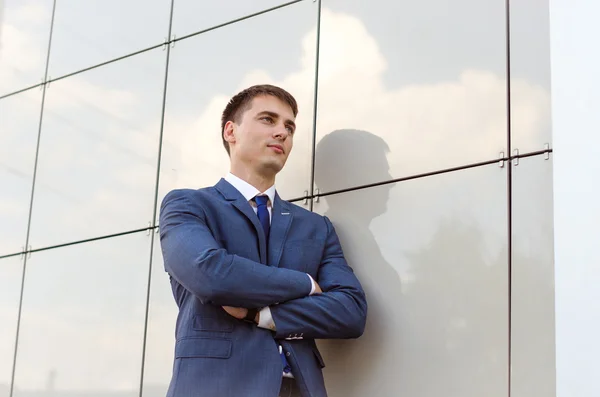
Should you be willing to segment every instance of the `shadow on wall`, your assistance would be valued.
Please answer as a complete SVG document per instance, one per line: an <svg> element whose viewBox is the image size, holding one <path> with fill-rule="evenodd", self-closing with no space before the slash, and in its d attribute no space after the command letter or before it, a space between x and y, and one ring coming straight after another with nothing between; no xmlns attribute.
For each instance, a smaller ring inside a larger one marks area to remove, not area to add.
<svg viewBox="0 0 600 397"><path fill-rule="evenodd" d="M358 340L336 340L320 341L319 345L326 362L325 374L328 391L334 396L346 396L359 395L371 378L384 379L397 373L394 367L393 348L386 341L392 339L392 335L402 332L401 310L399 306L402 301L401 281L397 272L385 259L370 229L372 219L386 213L389 190L395 185L389 184L373 189L363 189L324 197L329 207L324 214L332 220L342 243L346 257L366 291L368 303L368 317L364 335ZM322 193L330 192L353 186L359 186L374 180L386 181L391 179L386 155L389 151L388 145L382 138L365 131L350 129L333 131L318 142L316 153L316 166L315 183ZM389 386L381 385L384 391Z"/></svg>
<svg viewBox="0 0 600 397"><path fill-rule="evenodd" d="M446 397L505 396L507 391L508 351L508 253L506 246L493 254L486 248L486 230L469 218L473 214L468 207L456 213L443 213L426 241L402 252L401 256L408 262L408 271L402 280L395 267L385 259L370 226L374 218L386 214L384 221L387 245L390 233L401 242L411 230L420 235L420 224L404 225L402 219L393 219L397 211L388 211L389 190L420 189L421 183L437 186L445 177L432 176L424 180L396 183L325 196L328 208L324 213L335 225L347 258L364 287L369 305L367 326L364 335L356 340L331 340L318 342L326 364L324 372L330 397L397 396ZM335 131L325 136L317 145L315 182L322 194L375 181L390 181L387 158L388 146L384 140L366 131L348 129ZM445 189L458 187L441 183L435 190L443 204ZM537 274L535 261L531 261L531 268L528 275L532 283ZM414 203L395 200L392 204L418 208ZM485 205L473 197L473 207ZM447 209L452 212L453 203Z"/></svg>

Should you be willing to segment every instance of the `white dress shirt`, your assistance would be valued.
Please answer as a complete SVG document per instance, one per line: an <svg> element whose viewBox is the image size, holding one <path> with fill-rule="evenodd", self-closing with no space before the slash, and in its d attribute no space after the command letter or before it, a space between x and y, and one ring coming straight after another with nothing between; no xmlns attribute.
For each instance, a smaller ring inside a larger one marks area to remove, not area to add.
<svg viewBox="0 0 600 397"><path fill-rule="evenodd" d="M224 179L240 192L244 197L252 206L256 214L257 212L257 207L255 203L252 199L258 195L267 195L269 199L267 206L269 212L270 220L272 219L272 210L276 189L274 185L269 188L265 192L261 192L253 186L229 172ZM260 310L258 327L259 327L275 331L276 327L271 314L270 308L268 306ZM314 294L316 287L313 278L307 274L311 282L311 290L310 295Z"/></svg>

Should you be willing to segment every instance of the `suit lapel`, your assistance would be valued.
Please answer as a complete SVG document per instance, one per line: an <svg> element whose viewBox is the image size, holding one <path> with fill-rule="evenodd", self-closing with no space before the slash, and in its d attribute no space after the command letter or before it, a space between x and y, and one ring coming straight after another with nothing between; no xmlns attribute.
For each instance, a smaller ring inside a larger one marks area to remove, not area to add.
<svg viewBox="0 0 600 397"><path fill-rule="evenodd" d="M258 236L261 263L267 263L267 246L264 231L255 212L251 206L241 193L225 180L221 179L214 187L222 194L226 200L230 201L235 208L245 216L246 216L253 225ZM273 234L272 227L270 233Z"/></svg>
<svg viewBox="0 0 600 397"><path fill-rule="evenodd" d="M278 267L285 241L293 219L293 212L291 211L290 204L280 199L277 193L275 196L275 202L272 209L272 215L270 231L268 255L268 265Z"/></svg>

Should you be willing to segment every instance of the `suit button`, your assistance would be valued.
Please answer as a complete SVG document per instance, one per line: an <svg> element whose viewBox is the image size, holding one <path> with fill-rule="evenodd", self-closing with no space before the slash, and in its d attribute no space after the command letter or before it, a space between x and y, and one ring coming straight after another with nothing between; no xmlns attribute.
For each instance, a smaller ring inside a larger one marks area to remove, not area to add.
<svg viewBox="0 0 600 397"><path fill-rule="evenodd" d="M292 354L290 352L286 352L286 356L288 357Z"/></svg>

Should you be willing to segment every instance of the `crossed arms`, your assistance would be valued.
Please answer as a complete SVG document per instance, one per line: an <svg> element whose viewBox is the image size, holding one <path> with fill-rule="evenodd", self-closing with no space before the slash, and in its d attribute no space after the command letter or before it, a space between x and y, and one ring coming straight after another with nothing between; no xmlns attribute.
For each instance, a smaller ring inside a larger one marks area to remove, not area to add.
<svg viewBox="0 0 600 397"><path fill-rule="evenodd" d="M165 268L176 281L205 304L258 309L269 306L276 326L275 338L285 338L292 334L302 334L304 338L324 339L339 338L356 338L363 333L366 320L367 304L363 289L344 258L339 240L330 221L324 218L327 229L327 237L316 280L322 290L321 294L309 295L312 283L305 273L281 267L272 267L229 253L218 244L207 225L205 212L199 203L189 199L185 190L175 190L166 195L162 203L160 214L160 236Z"/></svg>

